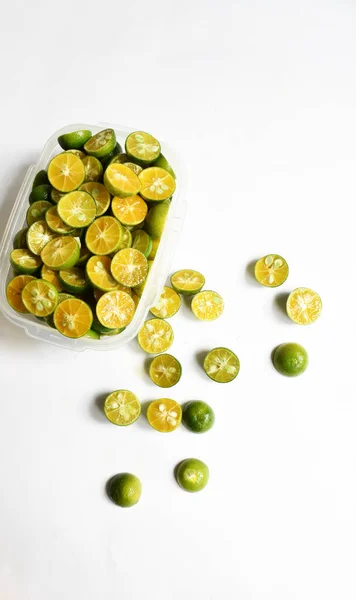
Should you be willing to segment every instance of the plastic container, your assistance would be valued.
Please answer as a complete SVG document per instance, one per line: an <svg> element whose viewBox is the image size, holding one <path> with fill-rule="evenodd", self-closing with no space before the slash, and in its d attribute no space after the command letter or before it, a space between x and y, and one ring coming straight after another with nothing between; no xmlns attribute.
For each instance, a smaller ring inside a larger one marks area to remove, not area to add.
<svg viewBox="0 0 356 600"><path fill-rule="evenodd" d="M27 335L35 339L76 351L82 351L87 349L98 350L110 350L119 348L136 336L145 319L150 308L156 304L166 280L183 223L186 207L182 182L185 182L184 169L169 145L160 139L163 154L172 165L177 175L177 186L171 204L161 241L142 296L131 324L120 334L116 336L108 336L96 341L89 338L69 339L47 325L42 325L40 321L31 315L17 313L9 305L6 298L6 285L13 276L12 270L9 260L9 256L13 246L13 240L17 231L26 226L26 213L28 206L28 199L32 186L34 176L40 169L46 169L51 158L62 150L57 141L58 136L64 133L81 129L88 129L95 133L106 127L113 128L122 147L128 134L138 129L104 123L100 123L96 125L86 124L77 124L69 125L55 132L46 143L37 164L30 167L27 172L20 189L6 227L0 248L0 308L7 319L15 325L24 329Z"/></svg>

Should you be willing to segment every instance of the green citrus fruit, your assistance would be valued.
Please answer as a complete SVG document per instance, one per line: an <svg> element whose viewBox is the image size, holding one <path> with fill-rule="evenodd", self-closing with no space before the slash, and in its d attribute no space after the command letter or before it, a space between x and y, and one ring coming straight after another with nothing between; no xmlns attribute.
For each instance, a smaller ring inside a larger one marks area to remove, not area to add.
<svg viewBox="0 0 356 600"><path fill-rule="evenodd" d="M182 420L186 428L195 433L203 433L211 429L214 424L215 418L213 409L205 402L197 400L192 400L183 405L183 411Z"/></svg>
<svg viewBox="0 0 356 600"><path fill-rule="evenodd" d="M300 375L306 370L309 361L307 352L302 346L296 343L285 343L280 345L274 350L273 357L273 363L277 371L286 376L292 377Z"/></svg>
<svg viewBox="0 0 356 600"><path fill-rule="evenodd" d="M142 487L140 480L135 475L128 473L120 473L111 478L108 484L108 494L111 500L117 505L125 508L127 507L131 507L138 503L141 495Z"/></svg>
<svg viewBox="0 0 356 600"><path fill-rule="evenodd" d="M207 485L209 478L209 470L206 464L201 460L194 458L189 458L182 461L178 466L176 472L176 478L179 485L185 490L189 492L199 492Z"/></svg>

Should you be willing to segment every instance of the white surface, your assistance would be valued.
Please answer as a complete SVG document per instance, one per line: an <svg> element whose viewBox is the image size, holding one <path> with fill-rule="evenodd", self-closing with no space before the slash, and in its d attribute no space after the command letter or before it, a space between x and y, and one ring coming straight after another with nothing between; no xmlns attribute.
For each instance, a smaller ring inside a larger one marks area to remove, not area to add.
<svg viewBox="0 0 356 600"><path fill-rule="evenodd" d="M96 403L99 395L121 386L133 389L144 402L161 394L144 373L145 357L135 344L109 354L74 354L30 340L1 317L0 490L0 600L94 600L110 598L164 600L351 600L355 599L356 476L354 348L355 326L354 221L350 216L355 203L356 123L355 119L356 7L352 1L221 1L39 2L9 2L2 13L0 43L2 61L1 224L3 228L27 164L31 164L51 132L68 122L100 120L133 124L175 141L177 151L185 153L189 172L189 213L173 267L196 267L207 275L207 286L220 292L227 302L223 318L212 324L196 323L186 306L172 321L177 336L171 351L183 362L184 377L169 395L182 402L194 398L206 399L216 410L216 427L208 434L196 437L182 428L167 437L150 430L143 419L125 431L106 423ZM302 329L288 322L276 305L275 297L300 285L313 286L323 297L324 313L317 325ZM219 344L231 346L241 358L241 373L235 382L223 387L208 380L197 364L196 353ZM276 291L258 288L246 272L247 263L271 250L287 257L291 271L288 283ZM310 353L310 368L300 379L290 380L277 375L270 364L270 352L275 345L287 340L302 342ZM143 479L142 501L132 510L119 510L105 496L105 481L114 473L129 470ZM199 456L211 466L211 483L202 494L190 495L177 488L172 475L174 464L184 457Z"/></svg>

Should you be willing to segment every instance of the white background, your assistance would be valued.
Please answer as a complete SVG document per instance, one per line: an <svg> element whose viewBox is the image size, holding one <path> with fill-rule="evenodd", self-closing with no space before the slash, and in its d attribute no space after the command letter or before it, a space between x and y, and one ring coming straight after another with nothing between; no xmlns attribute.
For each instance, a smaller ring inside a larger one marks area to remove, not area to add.
<svg viewBox="0 0 356 600"><path fill-rule="evenodd" d="M107 423L99 407L101 395L118 388L131 388L145 403L163 393L149 381L144 368L146 357L135 342L117 352L77 354L36 342L0 317L0 600L92 600L118 598L125 600L340 600L355 600L356 523L355 360L355 221L351 216L355 201L356 118L356 6L352 0L234 0L162 0L23 2L14 0L3 6L0 28L1 80L1 233L27 167L35 161L47 137L67 123L104 121L138 126L170 142L186 163L189 212L172 268L196 268L206 274L207 286L223 294L227 310L214 324L195 321L187 305L171 321L176 334L172 352L183 362L183 380L167 394L181 402L197 398L210 402L216 413L216 426L202 437L182 429L165 436L150 429L143 418L125 430ZM325 306L321 320L307 329L290 323L280 308L281 296L298 286L311 286L321 294ZM197 354L220 344L232 347L241 359L241 371L234 383L224 386L209 381L198 364ZM287 340L303 343L310 354L310 369L300 378L289 380L274 371L269 356L274 346ZM284 255L290 264L290 276L284 287L273 291L254 284L247 265L270 251ZM105 496L105 480L119 471L132 471L143 480L141 503L129 511L114 506ZM191 455L207 461L212 475L209 485L201 494L187 495L173 480L175 463Z"/></svg>

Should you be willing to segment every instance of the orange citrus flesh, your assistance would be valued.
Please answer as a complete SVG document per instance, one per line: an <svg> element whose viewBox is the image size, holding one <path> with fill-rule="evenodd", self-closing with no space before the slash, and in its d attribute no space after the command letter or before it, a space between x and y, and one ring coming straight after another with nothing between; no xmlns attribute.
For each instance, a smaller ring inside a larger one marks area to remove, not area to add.
<svg viewBox="0 0 356 600"><path fill-rule="evenodd" d="M147 410L147 417L148 421L153 428L160 432L170 432L176 429L180 425L182 417L182 410L180 405L174 400L166 398L162 398L151 402Z"/></svg>
<svg viewBox="0 0 356 600"><path fill-rule="evenodd" d="M12 279L8 284L6 290L7 301L12 308L18 312L23 313L27 313L29 312L24 304L22 300L22 292L24 288L30 281L35 280L35 277L28 275L19 275Z"/></svg>
<svg viewBox="0 0 356 600"><path fill-rule="evenodd" d="M270 254L263 257L256 262L255 269L255 276L258 282L267 287L277 287L284 283L288 277L289 271L288 265L284 258L276 254Z"/></svg>
<svg viewBox="0 0 356 600"><path fill-rule="evenodd" d="M90 252L95 255L106 255L114 253L120 245L123 235L123 228L119 221L113 217L107 216L103 216L98 218L88 227L85 239L86 245Z"/></svg>
<svg viewBox="0 0 356 600"><path fill-rule="evenodd" d="M126 198L121 198L117 196L114 197L111 205L113 214L123 225L132 226L142 223L147 215L148 209L146 202L138 195L134 195Z"/></svg>
<svg viewBox="0 0 356 600"><path fill-rule="evenodd" d="M130 295L125 292L119 290L115 290L104 294L97 302L96 310L97 318L103 326L113 329L125 327L129 325L135 313L135 305Z"/></svg>
<svg viewBox="0 0 356 600"><path fill-rule="evenodd" d="M75 190L83 183L85 174L84 164L83 164L82 160L72 153L63 152L59 154L52 159L48 167L48 178L52 186L57 190L61 192L69 192Z"/></svg>
<svg viewBox="0 0 356 600"><path fill-rule="evenodd" d="M135 287L144 281L147 276L148 270L148 265L147 260L143 254L139 251L131 248L126 248L116 253L112 260L111 267L111 273L116 281L128 287Z"/></svg>
<svg viewBox="0 0 356 600"><path fill-rule="evenodd" d="M308 288L296 288L289 296L287 300L287 315L296 323L302 325L308 325L313 323L317 320L321 313L322 307L322 302L320 296L314 291Z"/></svg>
<svg viewBox="0 0 356 600"><path fill-rule="evenodd" d="M154 201L162 201L172 196L176 187L175 179L165 170L159 167L150 167L143 170L139 175L139 179L141 183L141 194L144 199Z"/></svg>
<svg viewBox="0 0 356 600"><path fill-rule="evenodd" d="M58 305L54 313L54 324L58 331L67 337L72 338L80 338L87 334L92 324L93 318L92 312L89 306L82 300L75 298L69 298Z"/></svg>

